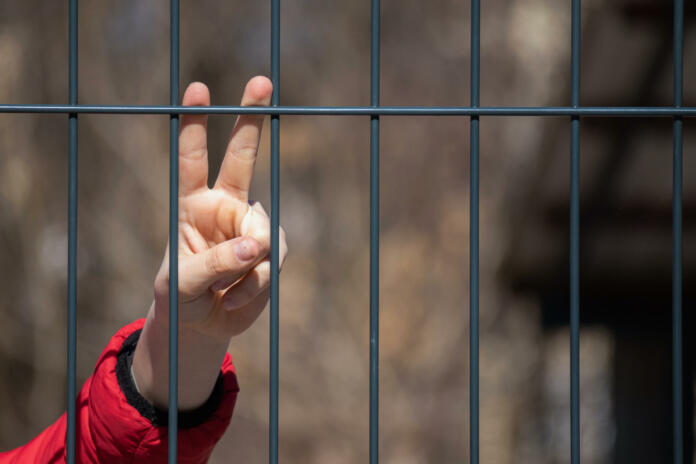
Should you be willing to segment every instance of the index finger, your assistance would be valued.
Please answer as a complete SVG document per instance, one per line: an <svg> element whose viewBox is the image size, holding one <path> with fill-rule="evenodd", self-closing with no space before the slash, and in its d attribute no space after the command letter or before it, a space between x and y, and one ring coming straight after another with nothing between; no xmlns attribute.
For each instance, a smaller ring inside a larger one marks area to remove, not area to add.
<svg viewBox="0 0 696 464"><path fill-rule="evenodd" d="M215 186L216 187L227 191L243 201L248 201L248 193L254 169L262 126L265 115L239 115L231 135ZM249 81L245 88L241 104L243 106L268 106L273 89L271 81L263 76L256 76Z"/></svg>
<svg viewBox="0 0 696 464"><path fill-rule="evenodd" d="M179 163L180 169L179 192L180 196L184 196L198 189L207 187L208 167L207 137L206 133L208 116L204 114L198 115L181 115L181 126L179 136ZM210 106L210 92L205 84L198 82L193 82L187 87L182 100L182 106Z"/></svg>

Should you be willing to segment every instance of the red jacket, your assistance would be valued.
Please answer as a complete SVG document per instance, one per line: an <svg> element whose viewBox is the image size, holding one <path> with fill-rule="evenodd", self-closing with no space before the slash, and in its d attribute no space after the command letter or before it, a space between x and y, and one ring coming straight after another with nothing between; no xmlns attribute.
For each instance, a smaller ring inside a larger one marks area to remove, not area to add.
<svg viewBox="0 0 696 464"><path fill-rule="evenodd" d="M140 319L120 329L111 339L101 355L91 377L86 381L77 398L76 423L76 463L118 464L129 463L166 464L168 447L167 412L156 409L137 392L130 375L130 364L134 349L145 319ZM229 424L239 389L231 356L226 354L216 386L209 400L197 410L179 414L178 449L178 463L205 463ZM12 451L0 453L0 464L25 464L66 463L66 413L55 422L27 444Z"/></svg>

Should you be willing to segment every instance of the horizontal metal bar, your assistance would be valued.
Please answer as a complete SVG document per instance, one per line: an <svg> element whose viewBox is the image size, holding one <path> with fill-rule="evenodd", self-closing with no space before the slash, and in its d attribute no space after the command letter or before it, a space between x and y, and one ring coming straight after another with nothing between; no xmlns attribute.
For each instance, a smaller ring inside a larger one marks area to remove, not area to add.
<svg viewBox="0 0 696 464"><path fill-rule="evenodd" d="M0 108L0 113L80 113L103 114L255 114L278 115L328 115L341 116L362 115L411 116L585 116L607 117L614 116L692 117L696 116L696 107L522 107L433 107L411 106L390 106L374 107L352 106L329 107L311 106L248 107L232 106L189 107L177 106L137 106L107 105L43 105L3 104Z"/></svg>

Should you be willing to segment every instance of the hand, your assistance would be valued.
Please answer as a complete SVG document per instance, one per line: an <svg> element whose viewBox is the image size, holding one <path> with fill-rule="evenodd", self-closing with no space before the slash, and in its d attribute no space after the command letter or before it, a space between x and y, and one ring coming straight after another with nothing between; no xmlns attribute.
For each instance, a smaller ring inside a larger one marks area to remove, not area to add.
<svg viewBox="0 0 696 464"><path fill-rule="evenodd" d="M250 203L248 197L264 115L243 115L239 117L230 138L219 175L212 190L207 187L208 167L206 127L207 115L182 115L179 142L180 181L179 186L179 299L182 328L198 331L212 337L225 340L246 330L261 313L269 298L270 264L268 255L270 250L270 222L267 214L259 203ZM243 95L241 106L268 106L273 86L267 78L258 76L249 81ZM169 298L169 258L167 252L155 281L155 309L157 313L168 314ZM210 106L210 95L206 85L194 82L186 90L183 99L184 106ZM282 227L279 232L279 263L281 266L287 253L285 234Z"/></svg>
<svg viewBox="0 0 696 464"><path fill-rule="evenodd" d="M178 406L182 409L193 409L204 403L212 391L230 338L246 330L262 312L269 298L270 268L269 258L270 240L270 220L259 203L250 203L248 197L264 115L243 115L238 118L229 141L220 172L213 189L207 187L208 170L206 124L207 115L182 115L179 139L179 233L178 238L179 344L179 387ZM133 374L140 393L153 404L166 408L168 395L169 259L168 246L161 267L155 279L155 297L135 350L133 361ZM248 82L242 98L242 106L268 105L272 91L272 83L266 77L255 77ZM194 82L186 90L183 99L184 106L210 106L210 95L206 85ZM279 266L288 254L284 230L279 228Z"/></svg>

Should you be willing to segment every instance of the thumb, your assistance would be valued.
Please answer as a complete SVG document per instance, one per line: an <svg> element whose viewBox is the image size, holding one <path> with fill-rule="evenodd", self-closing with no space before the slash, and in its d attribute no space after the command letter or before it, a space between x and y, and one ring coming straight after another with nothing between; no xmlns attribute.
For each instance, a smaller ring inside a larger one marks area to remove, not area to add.
<svg viewBox="0 0 696 464"><path fill-rule="evenodd" d="M221 243L203 252L181 259L179 267L179 290L183 301L189 301L206 292L213 283L223 278L233 282L244 276L254 265L260 253L260 245L254 238L242 236Z"/></svg>

